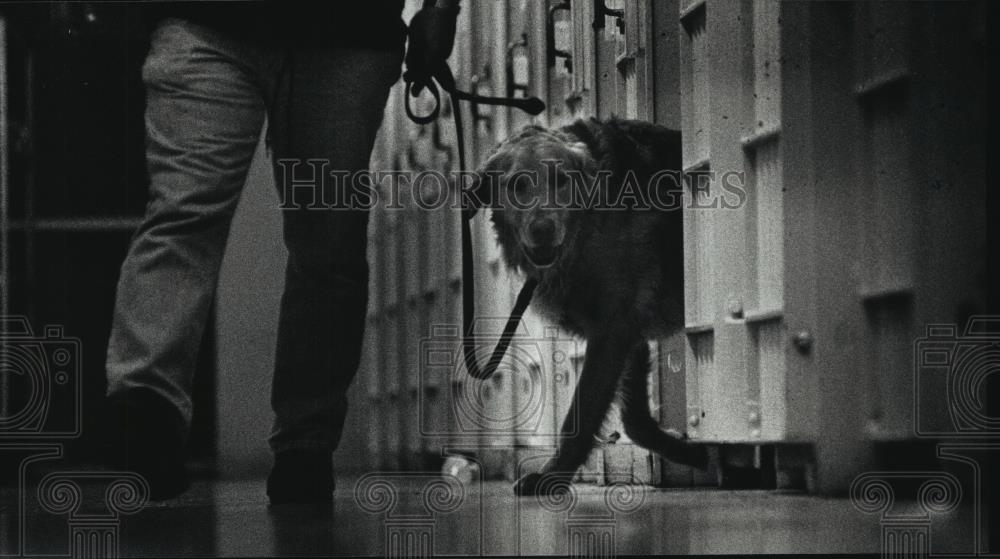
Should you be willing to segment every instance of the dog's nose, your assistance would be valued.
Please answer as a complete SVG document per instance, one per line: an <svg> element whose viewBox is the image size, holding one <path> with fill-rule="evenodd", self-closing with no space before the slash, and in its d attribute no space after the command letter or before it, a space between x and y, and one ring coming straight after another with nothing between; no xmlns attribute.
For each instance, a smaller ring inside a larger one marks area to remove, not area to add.
<svg viewBox="0 0 1000 559"><path fill-rule="evenodd" d="M529 225L529 234L533 242L538 245L550 245L555 239L556 229L556 225L554 220L550 218L534 219Z"/></svg>

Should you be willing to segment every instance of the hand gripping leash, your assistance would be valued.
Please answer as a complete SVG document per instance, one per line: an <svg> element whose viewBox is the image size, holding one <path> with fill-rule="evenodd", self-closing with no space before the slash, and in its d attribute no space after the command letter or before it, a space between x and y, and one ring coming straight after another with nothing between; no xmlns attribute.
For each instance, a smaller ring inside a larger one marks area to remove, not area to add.
<svg viewBox="0 0 1000 559"><path fill-rule="evenodd" d="M470 222L479 208L475 204L465 208L464 199L461 220L463 304L463 336L462 340L464 360L469 375L480 380L488 379L493 375L501 362L537 285L537 279L529 277L519 292L513 309L497 344L485 368L481 368L476 355L476 341L474 337L475 308L474 277ZM512 98L481 96L458 90L449 67L445 65L434 77L442 90L449 94L453 110L460 170L466 170L466 159L460 100L481 104L514 107L534 116L545 110L545 103L536 97L524 98ZM437 86L431 78L419 83L411 76L403 74L406 83L405 102L406 115L415 123L426 124L437 118L440 107L440 94ZM426 87L435 100L433 110L425 116L415 115L410 103L410 97L416 97L421 87Z"/></svg>

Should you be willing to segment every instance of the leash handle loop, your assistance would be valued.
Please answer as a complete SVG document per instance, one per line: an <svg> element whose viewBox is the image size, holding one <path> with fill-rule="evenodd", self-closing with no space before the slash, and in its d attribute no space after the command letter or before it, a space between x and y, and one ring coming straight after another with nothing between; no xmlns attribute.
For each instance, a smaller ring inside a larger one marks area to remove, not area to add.
<svg viewBox="0 0 1000 559"><path fill-rule="evenodd" d="M417 115L413 110L411 103L411 99L418 97L419 94L413 89L417 86L417 82L407 79L405 82L405 99L404 104L406 113L409 119L415 123L422 125L430 123L437 119L440 111L440 94L436 85L431 81L423 85L431 94L434 99L433 109L426 115Z"/></svg>

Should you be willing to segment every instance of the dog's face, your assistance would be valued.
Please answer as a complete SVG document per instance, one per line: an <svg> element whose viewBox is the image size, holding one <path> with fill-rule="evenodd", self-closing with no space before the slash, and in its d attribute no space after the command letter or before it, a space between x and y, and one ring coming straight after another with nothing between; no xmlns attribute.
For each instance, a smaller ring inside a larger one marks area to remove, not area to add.
<svg viewBox="0 0 1000 559"><path fill-rule="evenodd" d="M596 164L585 145L553 131L534 126L527 128L501 145L480 170L480 178L487 187L490 205L493 211L493 220L504 255L509 265L522 268L528 271L545 269L556 263L570 237L569 233L573 216L573 181L594 175Z"/></svg>

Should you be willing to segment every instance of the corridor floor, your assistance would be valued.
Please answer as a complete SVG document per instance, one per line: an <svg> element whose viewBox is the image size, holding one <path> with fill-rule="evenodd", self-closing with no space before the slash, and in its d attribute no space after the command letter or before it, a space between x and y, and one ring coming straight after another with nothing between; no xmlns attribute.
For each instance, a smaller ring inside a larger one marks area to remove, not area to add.
<svg viewBox="0 0 1000 559"><path fill-rule="evenodd" d="M120 557L296 556L416 554L428 551L436 555L506 555L786 553L879 553L886 522L854 507L849 499L831 499L788 493L758 491L668 490L626 486L611 488L576 484L573 495L541 501L533 498L515 499L507 482L485 482L475 486L449 485L436 478L390 475L339 480L334 506L268 506L261 481L200 481L180 499L147 505L133 514L104 515L88 507L89 492L84 491L82 508L57 514L59 498L43 503L41 491L30 489L22 494L12 488L0 489L0 555L71 555L72 536L103 529L108 546L116 544ZM933 549L962 550L971 540L969 511L962 509L924 519L933 537Z"/></svg>

